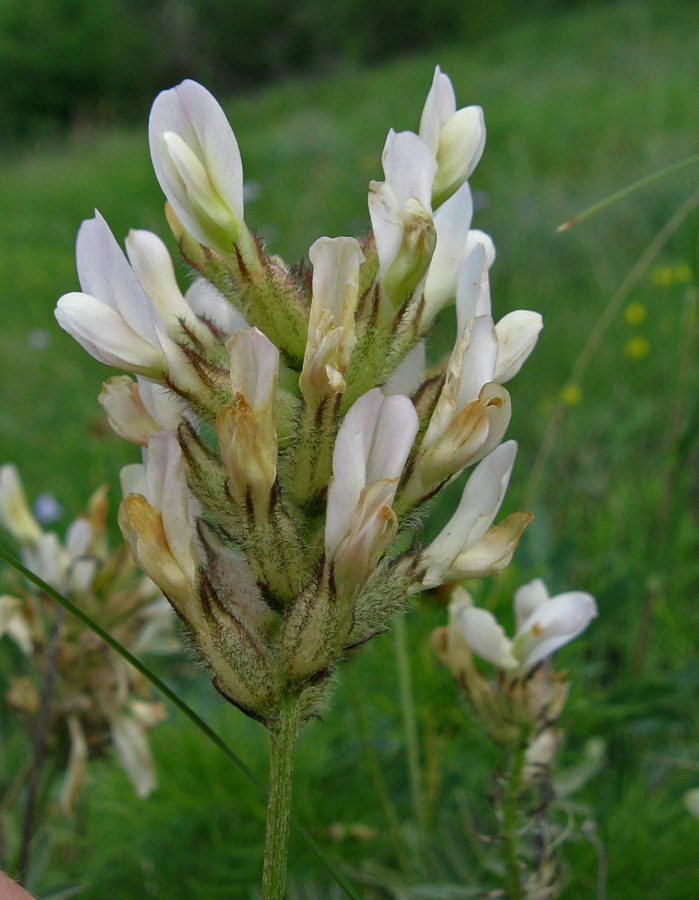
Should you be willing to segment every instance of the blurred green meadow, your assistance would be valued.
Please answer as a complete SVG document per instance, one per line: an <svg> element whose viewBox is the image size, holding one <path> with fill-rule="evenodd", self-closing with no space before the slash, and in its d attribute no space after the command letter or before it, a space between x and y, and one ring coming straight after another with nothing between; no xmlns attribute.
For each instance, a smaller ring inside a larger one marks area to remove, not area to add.
<svg viewBox="0 0 699 900"><path fill-rule="evenodd" d="M604 765L556 815L575 824L563 849L567 874L564 898L695 900L699 895L699 823L684 810L682 793L699 784L699 462L698 220L695 211L649 265L615 315L582 378L571 384L570 373L590 334L634 264L683 202L697 190L699 166L659 181L561 235L555 227L618 188L699 150L699 11L695 3L635 2L543 17L467 48L455 44L370 69L351 66L331 78L285 82L224 104L240 145L250 192L245 218L272 250L295 262L320 234L362 234L367 230L366 183L381 176L381 152L388 127L415 129L436 62L452 78L460 106L478 102L485 110L488 137L484 157L471 179L476 201L475 226L492 234L499 255L490 276L495 319L516 307L540 310L546 324L534 354L512 385L513 417L509 433L521 446L504 512L518 509L525 495L535 515L510 568L495 579L472 585L474 594L507 622L513 588L541 574L554 592L576 588L594 593L601 613L584 637L557 655L557 666L572 673L562 762L574 767L592 737L605 741ZM109 373L57 327L52 313L57 297L77 287L73 252L78 225L98 207L120 240L132 226L167 235L163 199L150 166L145 120L132 130L85 127L0 162L0 460L18 463L30 498L49 491L64 507L61 531L100 483L109 482L114 536L120 466L139 459L136 449L111 434L95 398ZM427 814L421 827L412 814L393 634L385 634L356 652L341 668L331 706L300 738L294 811L323 847L346 867L369 897L458 898L483 875L479 833L491 828L496 751L476 726L429 648L430 631L445 621L444 597L425 596L407 617ZM75 884L85 899L254 897L262 860L265 805L230 764L174 713L152 736L161 787L146 801L136 800L124 776L106 761L95 765L75 823L60 823L36 840L35 890L45 898ZM223 703L204 678L182 661L164 673L262 777L266 777L267 734ZM292 840L289 897L299 900L340 896L299 842ZM1 712L0 783L5 788L27 751L6 710ZM565 415L539 486L526 486L552 414L562 398ZM425 526L432 534L446 521L460 492L456 484ZM438 325L429 344L434 360L449 350L450 322ZM10 665L2 657L0 693L5 693ZM398 820L399 841L391 831L391 809Z"/></svg>

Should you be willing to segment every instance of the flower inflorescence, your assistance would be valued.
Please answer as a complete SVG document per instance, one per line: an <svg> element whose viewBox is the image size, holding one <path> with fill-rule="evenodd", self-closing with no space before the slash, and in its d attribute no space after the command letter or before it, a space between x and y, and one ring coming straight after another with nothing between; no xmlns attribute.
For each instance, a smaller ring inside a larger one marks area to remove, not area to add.
<svg viewBox="0 0 699 900"><path fill-rule="evenodd" d="M130 231L124 255L100 214L83 223L77 239L77 264L82 291L60 298L56 318L95 358L135 375L109 378L99 399L115 432L143 448L143 463L123 470L120 524L133 557L171 601L224 697L272 728L287 697L300 699L304 717L314 712L341 652L374 636L422 588L499 571L508 564L530 515L517 512L493 527L515 462L516 444L502 443L510 418L510 398L504 384L515 376L535 345L543 321L536 312L515 311L493 323L488 274L496 254L490 237L471 228L473 206L468 180L484 149L485 129L480 107L458 109L450 80L437 68L417 133L389 131L383 155L384 181L370 183L368 202L372 229L365 239L321 237L309 250L312 272L269 255L244 221L242 162L234 134L214 97L191 80L159 95L150 114L149 139L156 176L167 198L166 217L195 280L183 296L164 243L146 231ZM465 468L476 465L452 520L426 550L406 536L415 513ZM457 332L453 352L441 365L426 371L424 340L440 311L456 304Z"/></svg>
<svg viewBox="0 0 699 900"><path fill-rule="evenodd" d="M28 663L11 681L6 697L34 741L45 739L48 752L66 769L60 796L61 809L69 815L86 779L88 758L102 754L111 743L138 796L146 797L156 785L155 769L147 738L148 731L166 716L163 703L153 702L147 681L76 619L63 617L50 597L18 577L0 598L0 637L6 635L19 647ZM43 531L30 509L15 465L0 465L0 524L17 542L24 565L55 590L79 602L83 610L109 627L116 638L134 652L164 654L178 650L172 611L154 583L140 574L123 546L110 552L104 527L107 508L106 488L100 488L90 500L86 512L71 523L62 542L54 532Z"/></svg>

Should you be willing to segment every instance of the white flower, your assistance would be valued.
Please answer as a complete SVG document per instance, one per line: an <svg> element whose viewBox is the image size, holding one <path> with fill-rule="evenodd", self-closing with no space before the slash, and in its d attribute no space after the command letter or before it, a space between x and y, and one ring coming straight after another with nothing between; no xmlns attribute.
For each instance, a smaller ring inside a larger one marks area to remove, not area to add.
<svg viewBox="0 0 699 900"><path fill-rule="evenodd" d="M437 162L429 149L419 137L411 132L396 133L390 130L382 156L385 182L371 182L368 204L379 262L379 279L386 294L399 304L419 287L426 274L436 246L436 234L431 212L431 199L432 183L437 170Z"/></svg>
<svg viewBox="0 0 699 900"><path fill-rule="evenodd" d="M209 91L194 81L185 80L178 86L160 93L153 104L149 121L149 137L151 156L157 179L176 215L193 237L202 244L228 256L247 233L244 224L244 205L242 161L235 136L221 107Z"/></svg>
<svg viewBox="0 0 699 900"><path fill-rule="evenodd" d="M71 558L61 544L56 534L52 532L42 533L36 545L27 544L22 549L22 561L28 569L60 593L64 591L71 564Z"/></svg>
<svg viewBox="0 0 699 900"><path fill-rule="evenodd" d="M247 506L248 492L254 505L266 502L275 480L278 448L275 420L275 393L279 364L279 350L256 327L237 331L227 343L231 356L231 383L236 406L228 404L222 406L217 414L216 429L222 459L229 477L231 491L237 503L243 508Z"/></svg>
<svg viewBox="0 0 699 900"><path fill-rule="evenodd" d="M498 384L503 384L512 379L518 372L535 347L540 332L543 326L543 321L540 314L529 310L516 310L504 316L495 326L495 330L498 346L498 355L493 378Z"/></svg>
<svg viewBox="0 0 699 900"><path fill-rule="evenodd" d="M106 381L98 399L115 433L126 440L147 447L150 436L163 428L175 433L186 414L177 396L167 388L138 377L135 383L129 376L114 376Z"/></svg>
<svg viewBox="0 0 699 900"><path fill-rule="evenodd" d="M20 544L37 544L43 532L33 515L27 502L17 468L12 464L7 463L0 468L0 523Z"/></svg>
<svg viewBox="0 0 699 900"><path fill-rule="evenodd" d="M7 634L28 657L32 653L33 643L30 626L22 612L23 601L16 597L3 594L0 598L0 637Z"/></svg>
<svg viewBox="0 0 699 900"><path fill-rule="evenodd" d="M516 310L503 317L495 326L498 351L493 373L493 381L503 385L516 375L535 347L543 322L541 314L527 310ZM457 331L460 336L469 322L478 317L492 314L488 273L491 263L487 246L479 240L466 259L459 275L456 297Z"/></svg>
<svg viewBox="0 0 699 900"><path fill-rule="evenodd" d="M104 363L155 379L161 378L168 370L163 348L165 325L153 302L144 291L104 219L96 212L95 217L83 222L78 234L76 250L78 274L83 293L69 293L59 299L55 312L59 325L70 334L95 358Z"/></svg>
<svg viewBox="0 0 699 900"><path fill-rule="evenodd" d="M532 517L527 513L514 513L497 526L490 528L504 499L515 458L517 446L514 441L509 441L497 448L478 465L469 478L456 512L439 535L423 553L419 561L427 568L421 584L425 587L435 587L445 582L485 576L501 571L510 561L522 532Z"/></svg>
<svg viewBox="0 0 699 900"><path fill-rule="evenodd" d="M162 704L142 701L132 701L128 710L115 713L110 718L112 740L119 762L132 784L139 798L146 798L153 790L157 784L154 764L147 737L147 731L165 718L165 711Z"/></svg>
<svg viewBox="0 0 699 900"><path fill-rule="evenodd" d="M364 257L357 240L349 237L328 238L322 236L310 248L309 257L313 266L311 307L308 328L308 335L300 384L301 394L309 405L318 406L321 401L345 390L344 376L356 341L354 316L358 300L359 270Z"/></svg>
<svg viewBox="0 0 699 900"><path fill-rule="evenodd" d="M407 354L391 375L381 390L387 395L400 394L411 396L416 392L425 379L426 375L426 350L424 341L419 341Z"/></svg>
<svg viewBox="0 0 699 900"><path fill-rule="evenodd" d="M457 339L447 367L445 381L421 445L419 460L406 491L406 498L414 502L427 494L436 486L458 472L488 455L502 440L510 420L511 404L508 392L497 383L495 376L499 351L497 331L489 314L482 313L490 305L483 299L489 296L485 250L481 244L471 253L464 267L469 277L461 280L469 284L470 290L460 294L457 306ZM480 313L474 318L469 317L472 310Z"/></svg>
<svg viewBox="0 0 699 900"><path fill-rule="evenodd" d="M171 257L164 242L156 235L149 231L131 229L125 241L126 252L130 263L142 288L154 303L160 314L169 335L176 341L181 341L188 331L205 346L214 344L214 336L210 329L200 320L179 289Z"/></svg>
<svg viewBox="0 0 699 900"><path fill-rule="evenodd" d="M537 579L517 589L514 599L516 630L514 639L509 640L491 612L461 602L457 618L469 648L479 656L516 677L525 675L540 662L582 633L597 615L596 602L590 594L577 591L550 597L543 581Z"/></svg>
<svg viewBox="0 0 699 900"><path fill-rule="evenodd" d="M419 427L417 413L409 398L399 395L385 396L380 389L373 389L359 398L347 413L337 436L333 457L333 477L328 490L325 536L326 557L333 562L338 588L351 593L366 580L395 534L397 527L397 519L391 507L401 474Z"/></svg>
<svg viewBox="0 0 699 900"><path fill-rule="evenodd" d="M185 300L198 317L202 319L226 337L232 336L235 331L249 327L241 313L204 277L199 277L194 280L185 294Z"/></svg>
<svg viewBox="0 0 699 900"><path fill-rule="evenodd" d="M449 198L470 176L480 159L485 145L486 133L482 109L478 106L471 106L457 110L455 93L450 80L437 65L421 118L419 133L436 158L440 167L434 180L432 198L435 209Z"/></svg>
<svg viewBox="0 0 699 900"><path fill-rule="evenodd" d="M119 523L125 539L137 564L174 604L184 607L195 601L194 590L197 576L198 556L193 537L191 522L198 512L197 505L189 493L184 472L181 451L176 439L171 433L162 430L150 437L146 467L128 466L121 485L127 489L140 489L138 493L129 493L120 506Z"/></svg>
<svg viewBox="0 0 699 900"><path fill-rule="evenodd" d="M421 329L425 331L440 311L455 301L460 276L466 261L478 244L483 246L487 269L491 267L495 259L495 248L491 238L482 231L470 228L473 210L471 192L468 183L464 183L449 200L444 203L433 215L436 232L436 245L425 285L424 298L425 302L421 322Z"/></svg>

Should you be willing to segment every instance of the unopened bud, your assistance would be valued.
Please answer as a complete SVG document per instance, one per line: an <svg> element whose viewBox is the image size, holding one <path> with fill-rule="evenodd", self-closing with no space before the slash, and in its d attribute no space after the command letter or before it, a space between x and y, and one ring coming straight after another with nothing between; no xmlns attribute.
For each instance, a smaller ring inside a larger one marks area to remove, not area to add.
<svg viewBox="0 0 699 900"><path fill-rule="evenodd" d="M383 290L397 306L413 293L426 275L436 247L436 231L432 217L426 208L417 200L413 198L407 201L404 208L403 239L399 250L382 281Z"/></svg>

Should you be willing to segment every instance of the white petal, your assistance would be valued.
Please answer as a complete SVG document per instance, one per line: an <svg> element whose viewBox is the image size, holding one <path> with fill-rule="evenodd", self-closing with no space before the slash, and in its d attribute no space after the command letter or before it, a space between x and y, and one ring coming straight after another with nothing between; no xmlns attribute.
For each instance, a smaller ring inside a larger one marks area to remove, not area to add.
<svg viewBox="0 0 699 900"><path fill-rule="evenodd" d="M512 669L518 667L518 662L512 652L512 643L506 636L504 631L489 611L476 607L466 607L461 610L459 618L465 641L471 650L479 656L499 668Z"/></svg>
<svg viewBox="0 0 699 900"><path fill-rule="evenodd" d="M237 330L248 327L247 323L241 313L204 277L196 278L185 293L185 299L196 315L210 323L224 335L229 337Z"/></svg>
<svg viewBox="0 0 699 900"><path fill-rule="evenodd" d="M385 396L377 387L360 397L346 414L336 440L333 456L333 479L328 490L325 536L326 551L332 557L348 530L352 515L366 486L383 479L396 480L396 487L419 427L418 416L412 403L407 397L400 395Z"/></svg>
<svg viewBox="0 0 699 900"><path fill-rule="evenodd" d="M426 322L431 321L438 312L445 307L455 298L459 274L469 249L467 242L473 211L471 191L468 183L464 183L458 191L438 209L433 218L437 235L437 244L430 266L425 288L425 300L427 311L423 317Z"/></svg>
<svg viewBox="0 0 699 900"><path fill-rule="evenodd" d="M137 377L139 395L144 406L147 411L157 425L169 431L176 432L180 424L185 417L191 420L194 418L190 411L184 407L183 402L173 391L163 385L149 381L141 377Z"/></svg>
<svg viewBox="0 0 699 900"><path fill-rule="evenodd" d="M460 272L456 295L457 327L458 336L462 335L468 323L477 317L491 315L491 307L486 250L485 245L478 243L468 256Z"/></svg>
<svg viewBox="0 0 699 900"><path fill-rule="evenodd" d="M132 229L127 236L125 243L129 260L140 284L147 295L151 298L158 310L170 334L177 335L182 331L180 321L183 321L196 335L201 326L179 289L171 257L164 242L156 235L149 231Z"/></svg>
<svg viewBox="0 0 699 900"><path fill-rule="evenodd" d="M279 350L258 328L248 328L237 331L226 345L231 355L231 378L234 392L241 393L254 412L262 411L273 401L279 365Z"/></svg>
<svg viewBox="0 0 699 900"><path fill-rule="evenodd" d="M520 634L524 623L532 614L550 599L548 591L542 578L537 578L527 584L520 586L516 591L514 595L514 607L516 627L516 634Z"/></svg>
<svg viewBox="0 0 699 900"><path fill-rule="evenodd" d="M161 349L143 338L129 326L121 314L110 306L90 295L81 293L69 293L59 299L55 312L55 316L60 326L66 331L92 356L105 364L137 373L156 375L166 371L165 360Z"/></svg>
<svg viewBox="0 0 699 900"><path fill-rule="evenodd" d="M120 472L120 483L123 497L126 497L130 494L139 494L145 497L147 493L146 471L143 464L131 464L123 467Z"/></svg>
<svg viewBox="0 0 699 900"><path fill-rule="evenodd" d="M311 321L319 319L319 315L322 310L327 310L332 314L333 328L346 324L345 319L349 316L353 319L358 297L359 268L364 259L359 243L355 238L347 237L330 238L322 237L314 242L309 251L309 258L313 267L312 288Z"/></svg>
<svg viewBox="0 0 699 900"><path fill-rule="evenodd" d="M382 183L371 181L368 199L368 204L372 227L379 263L378 277L381 281L400 250L404 234L403 219L403 208L398 202L390 185L386 182Z"/></svg>
<svg viewBox="0 0 699 900"><path fill-rule="evenodd" d="M482 244L485 251L487 269L491 268L496 258L496 249L491 236L479 229L471 229L467 237L464 252L464 259L466 259L478 244Z"/></svg>
<svg viewBox="0 0 699 900"><path fill-rule="evenodd" d="M172 554L192 584L194 580L197 564L197 557L190 522L190 496L183 468L181 449L175 437L167 431L161 431L151 437L148 449L148 459L146 467L147 487L146 499L161 514L165 536Z"/></svg>
<svg viewBox="0 0 699 900"><path fill-rule="evenodd" d="M156 780L154 766L144 726L138 722L133 715L122 713L112 716L111 723L112 740L121 766L129 778L138 796L144 798L148 796L156 786Z"/></svg>
<svg viewBox="0 0 699 900"><path fill-rule="evenodd" d="M236 139L223 110L210 92L194 81L186 80L179 85L158 95L152 107L149 122L149 141L152 160L158 182L178 217L190 233L201 243L209 244L197 222L185 185L172 175L165 148L164 135L169 132L176 134L194 153L205 168L214 189L240 222L244 220L243 179L242 161Z"/></svg>
<svg viewBox="0 0 699 900"><path fill-rule="evenodd" d="M35 546L25 546L22 553L22 557L25 564L32 572L45 581L52 587L59 592L63 590L66 576L70 562L68 555L61 545L55 532L43 533Z"/></svg>
<svg viewBox="0 0 699 900"><path fill-rule="evenodd" d="M523 672L528 670L582 633L597 615L597 607L594 599L591 595L581 592L570 592L555 596L540 607L523 623L515 645L515 652L520 659Z"/></svg>
<svg viewBox="0 0 699 900"><path fill-rule="evenodd" d="M387 138L382 158L384 173L401 209L409 199L417 199L427 211L431 212L432 185L438 169L438 165L434 155L425 142L412 132L407 131L396 133L391 129Z"/></svg>
<svg viewBox="0 0 699 900"><path fill-rule="evenodd" d="M397 367L382 388L385 395L401 394L407 396L411 396L415 393L426 378L426 350L424 341L419 341L409 352Z"/></svg>
<svg viewBox="0 0 699 900"><path fill-rule="evenodd" d="M493 322L490 316L479 316L473 321L469 345L464 355L461 375L457 394L456 411L460 410L467 404L477 399L484 385L492 381L498 353L498 346Z"/></svg>
<svg viewBox="0 0 699 900"><path fill-rule="evenodd" d="M503 502L514 463L517 447L516 442L509 441L497 448L476 467L466 484L460 503L454 515L442 531L422 555L422 561L428 564L429 570L424 582L427 587L441 583L442 574L447 571L459 554L480 539L492 524Z"/></svg>
<svg viewBox="0 0 699 900"><path fill-rule="evenodd" d="M78 233L76 245L76 257L79 279L83 293L91 295L119 312L128 326L150 343L156 343L155 325L161 325L159 316L151 301L142 288L136 276L103 217L96 210L94 218L83 221Z"/></svg>
<svg viewBox="0 0 699 900"><path fill-rule="evenodd" d="M440 171L444 170L448 181L455 180L460 184L470 177L481 158L486 140L486 131L482 107L473 105L458 110L441 128L438 156Z"/></svg>
<svg viewBox="0 0 699 900"><path fill-rule="evenodd" d="M93 530L88 519L81 516L74 520L67 530L64 543L69 556L71 560L75 560L89 553L94 537Z"/></svg>
<svg viewBox="0 0 699 900"><path fill-rule="evenodd" d="M505 383L516 375L535 347L540 332L543 326L543 321L540 314L526 310L517 310L506 315L498 322L495 328L499 348L494 380L501 384Z"/></svg>
<svg viewBox="0 0 699 900"><path fill-rule="evenodd" d="M42 534L42 530L29 508L18 471L14 464L5 464L0 469L0 524L19 542L37 543Z"/></svg>
<svg viewBox="0 0 699 900"><path fill-rule="evenodd" d="M65 815L71 815L76 801L83 787L87 772L88 746L80 721L75 714L71 713L68 717L68 726L70 738L70 748L68 765L61 789L60 796L60 806Z"/></svg>
<svg viewBox="0 0 699 900"><path fill-rule="evenodd" d="M456 111L456 98L452 84L448 76L442 73L440 67L436 66L432 84L426 99L421 118L419 132L420 136L436 156L439 146L439 138L442 125L447 122Z"/></svg>

